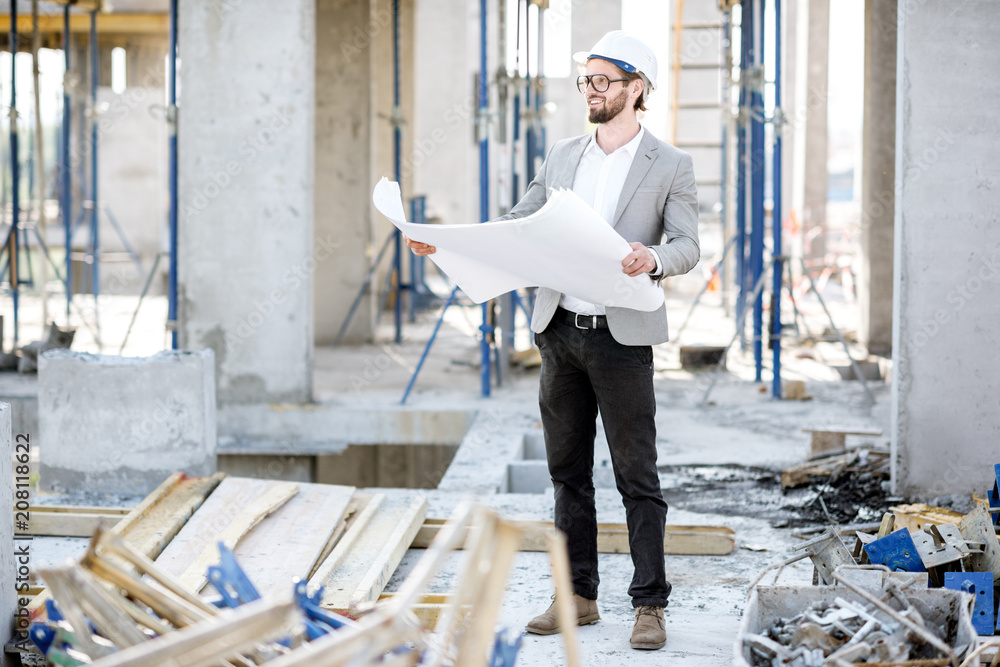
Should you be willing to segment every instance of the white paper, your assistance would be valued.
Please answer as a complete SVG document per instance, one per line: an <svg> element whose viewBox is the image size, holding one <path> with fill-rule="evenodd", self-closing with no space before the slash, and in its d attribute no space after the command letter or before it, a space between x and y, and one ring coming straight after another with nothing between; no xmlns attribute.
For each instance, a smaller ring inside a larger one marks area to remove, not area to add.
<svg viewBox="0 0 1000 667"><path fill-rule="evenodd" d="M664 301L663 289L646 275L630 277L622 273L621 261L632 248L609 224L571 190L554 190L545 205L534 214L522 219L478 224L430 225L406 222L398 184L383 177L373 191L373 202L377 209L410 239L436 246L436 252L429 256L474 302L480 303L522 287L543 286L592 303L649 311L657 310Z"/></svg>

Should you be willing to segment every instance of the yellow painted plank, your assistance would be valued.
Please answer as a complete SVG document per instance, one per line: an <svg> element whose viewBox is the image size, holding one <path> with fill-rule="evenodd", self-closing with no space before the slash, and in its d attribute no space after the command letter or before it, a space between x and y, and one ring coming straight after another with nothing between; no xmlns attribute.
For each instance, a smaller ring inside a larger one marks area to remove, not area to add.
<svg viewBox="0 0 1000 667"><path fill-rule="evenodd" d="M167 34L169 26L167 13L121 13L101 14L97 15L97 29L100 34L116 33L123 34ZM64 27L62 13L39 15L39 32L44 33L62 33ZM76 33L85 33L90 31L90 14L70 14L70 31ZM19 33L26 34L33 32L31 15L19 14L17 23ZM0 16L0 32L9 33L11 24L9 14Z"/></svg>

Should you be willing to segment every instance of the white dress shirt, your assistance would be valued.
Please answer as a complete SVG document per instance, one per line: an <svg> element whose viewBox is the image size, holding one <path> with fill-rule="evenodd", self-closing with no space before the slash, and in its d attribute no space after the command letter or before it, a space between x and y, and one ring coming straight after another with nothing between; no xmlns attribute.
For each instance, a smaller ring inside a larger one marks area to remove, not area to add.
<svg viewBox="0 0 1000 667"><path fill-rule="evenodd" d="M597 143L596 132L585 149L575 173L572 189L579 197L593 208L608 224L612 224L622 189L636 153L646 130L640 126L640 130L633 139L610 154L606 154ZM563 294L558 305L567 310L586 315L604 315L606 311L604 306L588 302ZM660 272L659 258L653 253L656 264L655 275Z"/></svg>

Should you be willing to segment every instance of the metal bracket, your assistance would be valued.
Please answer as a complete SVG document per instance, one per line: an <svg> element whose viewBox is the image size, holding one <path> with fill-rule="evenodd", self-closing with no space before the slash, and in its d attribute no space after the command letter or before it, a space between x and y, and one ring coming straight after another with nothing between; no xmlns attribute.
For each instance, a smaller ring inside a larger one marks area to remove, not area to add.
<svg viewBox="0 0 1000 667"><path fill-rule="evenodd" d="M497 633L491 659L489 663L490 667L513 667L515 663L524 635L509 628L502 628Z"/></svg>
<svg viewBox="0 0 1000 667"><path fill-rule="evenodd" d="M944 587L953 590L961 590L974 596L974 603L972 611L972 623L979 635L988 636L994 634L993 599L994 595L993 578L993 572L946 572L944 576Z"/></svg>
<svg viewBox="0 0 1000 667"><path fill-rule="evenodd" d="M909 533L904 527L863 547L868 555L870 562L874 564L884 564L892 571L922 572L926 571L915 544Z"/></svg>
<svg viewBox="0 0 1000 667"><path fill-rule="evenodd" d="M259 600L261 596L237 562L233 553L221 540L218 544L220 553L219 564L208 568L208 580L221 595L221 599L215 602L216 606L222 607L235 608L252 601Z"/></svg>

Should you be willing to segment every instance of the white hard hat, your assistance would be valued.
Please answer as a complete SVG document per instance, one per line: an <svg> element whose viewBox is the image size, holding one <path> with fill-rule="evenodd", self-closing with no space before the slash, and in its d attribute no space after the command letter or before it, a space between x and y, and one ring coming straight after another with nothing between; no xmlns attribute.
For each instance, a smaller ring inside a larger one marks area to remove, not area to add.
<svg viewBox="0 0 1000 667"><path fill-rule="evenodd" d="M607 33L596 43L590 51L583 51L573 54L573 59L577 62L583 64L593 58L600 58L611 62L628 73L637 72L643 75L648 85L643 95L648 95L649 91L656 87L657 71L657 63L655 55L650 47L638 39L622 30L616 30Z"/></svg>

